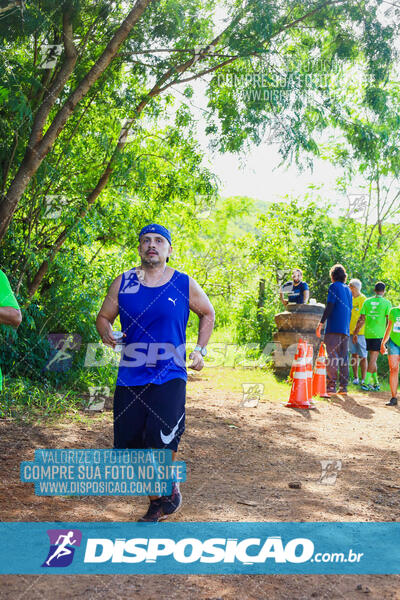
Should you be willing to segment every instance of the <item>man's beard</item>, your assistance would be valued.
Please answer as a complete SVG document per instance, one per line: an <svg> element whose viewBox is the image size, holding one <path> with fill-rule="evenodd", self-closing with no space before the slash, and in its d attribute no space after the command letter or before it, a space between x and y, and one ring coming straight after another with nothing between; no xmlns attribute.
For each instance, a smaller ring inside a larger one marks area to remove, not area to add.
<svg viewBox="0 0 400 600"><path fill-rule="evenodd" d="M142 263L146 265L146 266L155 267L160 265L162 261L161 260L158 254L155 254L151 256L145 254L142 258ZM157 260L155 261L151 259L157 258Z"/></svg>

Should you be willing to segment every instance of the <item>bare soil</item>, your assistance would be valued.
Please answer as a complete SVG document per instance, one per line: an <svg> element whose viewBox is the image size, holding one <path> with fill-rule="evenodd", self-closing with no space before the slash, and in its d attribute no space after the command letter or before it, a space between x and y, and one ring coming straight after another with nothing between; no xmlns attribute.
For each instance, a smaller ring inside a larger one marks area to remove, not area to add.
<svg viewBox="0 0 400 600"><path fill-rule="evenodd" d="M268 396L254 408L241 407L242 394L215 389L212 380L198 375L189 377L186 428L180 444L180 458L187 462L188 480L181 487L184 498L183 509L172 519L186 521L400 521L400 408L385 407L389 393L359 394L318 402L316 410L304 411L285 408L283 402L269 401ZM190 598L203 600L326 599L347 598L400 599L400 576L376 575L232 575L228 576L178 575L127 576L117 575L43 576L2 575L0 597L34 600L76 598L113 600L123 598L146 600L174 600ZM85 424L67 417L53 425L29 425L4 419L0 421L2 474L0 498L0 513L2 521L135 521L147 508L147 499L143 497L95 497L73 498L34 496L33 485L19 482L19 466L21 460L33 460L35 448L112 448L112 415L110 402L103 414L93 414ZM333 485L321 483L321 460L342 460L342 466ZM300 488L288 487L294 481L302 483Z"/></svg>

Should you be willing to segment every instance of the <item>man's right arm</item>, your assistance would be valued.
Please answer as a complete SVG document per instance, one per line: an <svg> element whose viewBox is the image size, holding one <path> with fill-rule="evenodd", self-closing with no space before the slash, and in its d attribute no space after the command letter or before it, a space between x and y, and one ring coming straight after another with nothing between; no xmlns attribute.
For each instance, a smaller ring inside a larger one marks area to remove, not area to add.
<svg viewBox="0 0 400 600"><path fill-rule="evenodd" d="M3 324L10 325L16 329L22 321L22 315L20 310L9 306L0 307L0 323Z"/></svg>
<svg viewBox="0 0 400 600"><path fill-rule="evenodd" d="M334 308L334 303L327 300L327 304L324 311L316 330L316 335L318 338L321 337L321 334L323 326L325 322L330 316Z"/></svg>
<svg viewBox="0 0 400 600"><path fill-rule="evenodd" d="M0 269L0 324L10 325L16 329L17 329L22 321L22 315L17 301L12 290L8 279L5 273Z"/></svg>
<svg viewBox="0 0 400 600"><path fill-rule="evenodd" d="M327 303L325 309L318 325L316 329L316 336L320 339L323 326L325 322L330 316L333 310L336 299L334 294L332 291L332 284L328 287Z"/></svg>
<svg viewBox="0 0 400 600"><path fill-rule="evenodd" d="M119 275L112 283L108 291L107 295L97 316L96 321L96 328L104 344L108 345L114 348L117 343L112 334L112 325L119 313L118 298L118 294L121 282L122 275Z"/></svg>

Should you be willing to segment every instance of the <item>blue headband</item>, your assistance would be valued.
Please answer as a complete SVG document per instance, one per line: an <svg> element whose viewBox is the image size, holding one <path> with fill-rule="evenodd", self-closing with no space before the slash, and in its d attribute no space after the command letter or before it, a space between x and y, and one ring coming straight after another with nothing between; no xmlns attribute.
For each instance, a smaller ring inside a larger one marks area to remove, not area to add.
<svg viewBox="0 0 400 600"><path fill-rule="evenodd" d="M172 245L170 232L164 226L156 224L149 224L142 228L139 234L139 241L141 236L147 233L154 232L152 233L157 233L161 235L167 239L170 245Z"/></svg>

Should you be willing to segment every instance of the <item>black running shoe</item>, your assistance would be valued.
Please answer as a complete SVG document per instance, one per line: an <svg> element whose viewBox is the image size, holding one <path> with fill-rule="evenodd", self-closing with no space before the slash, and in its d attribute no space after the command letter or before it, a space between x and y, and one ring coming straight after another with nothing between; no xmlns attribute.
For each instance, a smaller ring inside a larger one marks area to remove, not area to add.
<svg viewBox="0 0 400 600"><path fill-rule="evenodd" d="M161 497L150 501L149 507L145 515L137 520L139 522L157 522L165 518L162 508L162 503L165 498Z"/></svg>
<svg viewBox="0 0 400 600"><path fill-rule="evenodd" d="M397 398L393 397L392 397L390 401L387 404L386 402L386 406L396 406L398 403Z"/></svg>
<svg viewBox="0 0 400 600"><path fill-rule="evenodd" d="M178 511L182 504L182 497L179 488L179 484L174 482L172 485L172 494L169 496L164 496L151 501L147 513L142 517L138 519L138 522L158 522L164 520L174 513Z"/></svg>
<svg viewBox="0 0 400 600"><path fill-rule="evenodd" d="M164 518L178 511L182 504L182 496L179 489L179 484L173 481L172 488L172 495L168 496L162 498L163 502L162 503L162 509L165 516Z"/></svg>

